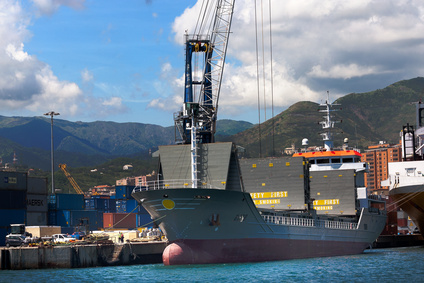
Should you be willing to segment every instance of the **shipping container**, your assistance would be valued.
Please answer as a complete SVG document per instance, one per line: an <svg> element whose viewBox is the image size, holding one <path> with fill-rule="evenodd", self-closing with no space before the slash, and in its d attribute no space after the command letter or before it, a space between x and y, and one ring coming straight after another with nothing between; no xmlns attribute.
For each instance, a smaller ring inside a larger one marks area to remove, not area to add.
<svg viewBox="0 0 424 283"><path fill-rule="evenodd" d="M48 204L47 195L35 194L27 194L27 198L26 202L27 204L26 208L28 212L41 212L46 213L48 210Z"/></svg>
<svg viewBox="0 0 424 283"><path fill-rule="evenodd" d="M84 219L88 219L89 230L97 230L102 227L102 218L100 221L98 220L99 214L97 211L93 210L89 211L90 210L58 210L56 213L56 225L63 227L74 227L87 224L87 223Z"/></svg>
<svg viewBox="0 0 424 283"><path fill-rule="evenodd" d="M26 222L26 210L22 209L0 209L0 227L9 227L11 223L12 224L25 224Z"/></svg>
<svg viewBox="0 0 424 283"><path fill-rule="evenodd" d="M56 195L51 195L49 198L49 209L64 210L83 210L85 205L84 200L84 196L81 194L54 194Z"/></svg>
<svg viewBox="0 0 424 283"><path fill-rule="evenodd" d="M127 211L126 208L126 200L116 200L116 212L119 213L125 213Z"/></svg>
<svg viewBox="0 0 424 283"><path fill-rule="evenodd" d="M48 194L47 179L47 178L28 177L27 182L27 190L28 194L33 194L46 195Z"/></svg>
<svg viewBox="0 0 424 283"><path fill-rule="evenodd" d="M147 211L140 205L139 207L139 203L134 199L128 199L126 200L117 200L116 203L116 212L121 213L147 213Z"/></svg>
<svg viewBox="0 0 424 283"><path fill-rule="evenodd" d="M7 190L26 190L27 188L27 173L15 172L0 171L0 190L6 189Z"/></svg>
<svg viewBox="0 0 424 283"><path fill-rule="evenodd" d="M103 216L103 227L106 228L122 228L133 229L137 227L137 218L135 213L129 213L131 214L123 213L104 213Z"/></svg>
<svg viewBox="0 0 424 283"><path fill-rule="evenodd" d="M116 212L116 201L113 199L95 198L91 198L89 199L85 199L85 209L88 210L95 210L103 212L111 213Z"/></svg>
<svg viewBox="0 0 424 283"><path fill-rule="evenodd" d="M132 199L131 193L135 187L136 186L117 186L115 187L116 195L115 193L115 198L119 200Z"/></svg>
<svg viewBox="0 0 424 283"><path fill-rule="evenodd" d="M48 215L47 222L49 226L54 226L58 225L57 222L57 211L55 210L48 210Z"/></svg>
<svg viewBox="0 0 424 283"><path fill-rule="evenodd" d="M56 225L63 227L70 227L71 225L71 219L70 210L57 210L56 213Z"/></svg>
<svg viewBox="0 0 424 283"><path fill-rule="evenodd" d="M95 230L102 230L100 229L104 227L103 222L103 216L104 212L99 212L98 210L97 215L97 222L98 228Z"/></svg>
<svg viewBox="0 0 424 283"><path fill-rule="evenodd" d="M47 212L28 212L27 210L27 216L26 225L29 226L46 226L48 223L48 217Z"/></svg>
<svg viewBox="0 0 424 283"><path fill-rule="evenodd" d="M18 190L0 190L0 209L26 209L27 204L26 203L26 191Z"/></svg>
<svg viewBox="0 0 424 283"><path fill-rule="evenodd" d="M139 212L138 203L135 199L130 199L126 200L126 212L129 213L137 213Z"/></svg>
<svg viewBox="0 0 424 283"><path fill-rule="evenodd" d="M148 214L137 214L137 227L153 227L153 222L150 215Z"/></svg>
<svg viewBox="0 0 424 283"><path fill-rule="evenodd" d="M64 234L71 235L73 234L75 230L74 227L61 227L61 233Z"/></svg>
<svg viewBox="0 0 424 283"><path fill-rule="evenodd" d="M5 246L5 238L9 233L10 232L10 228L6 227L0 227L0 246Z"/></svg>

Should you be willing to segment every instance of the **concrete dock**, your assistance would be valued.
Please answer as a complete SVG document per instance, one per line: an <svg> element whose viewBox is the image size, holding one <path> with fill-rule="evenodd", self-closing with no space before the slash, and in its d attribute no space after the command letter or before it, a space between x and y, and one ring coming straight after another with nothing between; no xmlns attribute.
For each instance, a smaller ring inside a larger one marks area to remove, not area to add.
<svg viewBox="0 0 424 283"><path fill-rule="evenodd" d="M75 268L105 266L130 265L135 264L162 263L162 253L168 243L161 241L153 241L151 242L129 242L122 244L97 244L79 245L57 246L24 247L8 248L0 248L0 269L10 269L14 270L25 269L66 268Z"/></svg>

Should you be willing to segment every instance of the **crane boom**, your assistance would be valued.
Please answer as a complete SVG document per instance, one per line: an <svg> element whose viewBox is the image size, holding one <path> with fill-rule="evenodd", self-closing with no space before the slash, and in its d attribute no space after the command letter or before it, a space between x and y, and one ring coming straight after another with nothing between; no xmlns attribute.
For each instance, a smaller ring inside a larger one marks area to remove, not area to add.
<svg viewBox="0 0 424 283"><path fill-rule="evenodd" d="M191 143L192 138L189 130L194 126L197 128L196 133L196 139L202 143L210 143L214 142L214 135L216 131L216 125L219 97L230 31L235 0L216 0L214 16L208 25L212 26L211 32L205 35L200 34L201 26L198 33L185 35L186 62L185 73L185 84L184 103L181 111L176 113L174 117L176 133L176 143L187 144ZM200 79L196 81L193 77L197 74L193 61L198 62L203 64ZM205 19L209 13L210 6L205 5L201 15L202 19ZM193 57L203 55L200 60L193 60Z"/></svg>
<svg viewBox="0 0 424 283"><path fill-rule="evenodd" d="M71 175L67 170L67 165L65 164L59 164L59 168L63 171L65 175L68 179L75 191L79 194L84 194L80 187L79 186Z"/></svg>

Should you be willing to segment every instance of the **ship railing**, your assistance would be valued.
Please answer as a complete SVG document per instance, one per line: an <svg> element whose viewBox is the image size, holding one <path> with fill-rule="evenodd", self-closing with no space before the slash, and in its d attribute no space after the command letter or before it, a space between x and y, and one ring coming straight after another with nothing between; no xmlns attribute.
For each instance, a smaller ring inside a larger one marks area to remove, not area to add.
<svg viewBox="0 0 424 283"><path fill-rule="evenodd" d="M188 189L192 188L192 183L193 183L191 179L187 180L188 179L175 179L173 180L157 180L145 182L145 184L144 185L140 185L134 188L134 192L141 191L151 190L168 189L186 188ZM220 189L219 188L210 184L206 183L202 183L198 182L198 188L216 189Z"/></svg>
<svg viewBox="0 0 424 283"><path fill-rule="evenodd" d="M337 221L325 220L317 220L309 218L303 218L289 217L281 216L263 215L264 222L279 225L297 226L310 227L322 227L334 229L354 230L357 229L357 223Z"/></svg>

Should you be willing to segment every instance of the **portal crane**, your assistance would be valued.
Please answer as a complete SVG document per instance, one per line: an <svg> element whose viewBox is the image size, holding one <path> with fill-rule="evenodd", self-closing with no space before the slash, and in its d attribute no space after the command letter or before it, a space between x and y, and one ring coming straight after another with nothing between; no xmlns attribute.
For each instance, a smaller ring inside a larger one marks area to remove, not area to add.
<svg viewBox="0 0 424 283"><path fill-rule="evenodd" d="M71 175L67 170L67 165L65 164L59 164L59 168L63 171L65 175L68 179L75 191L79 194L84 194L80 187L79 186Z"/></svg>
<svg viewBox="0 0 424 283"><path fill-rule="evenodd" d="M176 133L176 142L180 144L190 144L194 138L201 143L210 143L214 142L214 135L216 131L216 124L220 89L229 37L234 5L235 0L216 0L216 6L209 5L209 1L204 2L197 26L194 34L185 34L186 63L185 68L185 84L184 103L181 111L174 114L174 118ZM194 66L193 61L198 64L202 64L201 69ZM201 73L198 80L192 78L197 74ZM210 32L202 33L206 28L210 28ZM210 13L213 8L215 13ZM214 15L209 19L210 15Z"/></svg>

